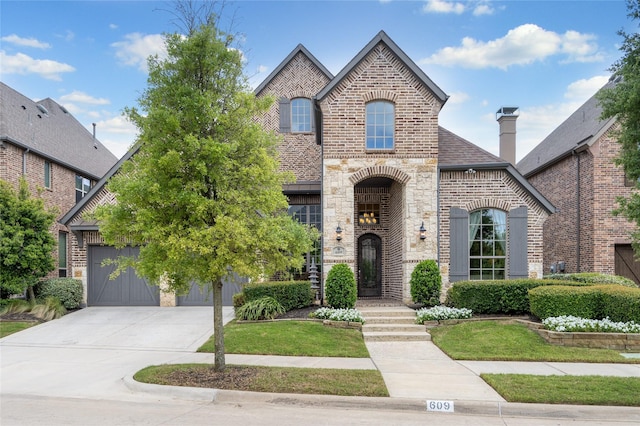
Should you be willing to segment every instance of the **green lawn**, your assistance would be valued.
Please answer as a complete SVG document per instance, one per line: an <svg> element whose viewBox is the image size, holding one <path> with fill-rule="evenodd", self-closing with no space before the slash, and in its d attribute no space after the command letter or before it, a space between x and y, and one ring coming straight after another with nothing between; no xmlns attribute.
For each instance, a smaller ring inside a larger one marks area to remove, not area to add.
<svg viewBox="0 0 640 426"><path fill-rule="evenodd" d="M326 326L320 322L310 321L284 321L239 323L232 321L224 327L225 353L234 354L257 354L291 356L345 357L362 358L368 358L369 354L362 337L361 331L356 329L349 329ZM199 352L214 352L213 335L203 346L198 349Z"/></svg>
<svg viewBox="0 0 640 426"><path fill-rule="evenodd" d="M487 360L520 361L579 362L624 363L638 363L640 360L633 360L625 358L617 351L605 349L595 349L557 346L546 343L542 337L522 324L507 324L496 321L469 321L453 325L439 326L430 330L433 342L452 358L458 360Z"/></svg>
<svg viewBox="0 0 640 426"><path fill-rule="evenodd" d="M0 338L2 338L12 334L23 330L33 326L37 324L36 322L9 321L0 321Z"/></svg>

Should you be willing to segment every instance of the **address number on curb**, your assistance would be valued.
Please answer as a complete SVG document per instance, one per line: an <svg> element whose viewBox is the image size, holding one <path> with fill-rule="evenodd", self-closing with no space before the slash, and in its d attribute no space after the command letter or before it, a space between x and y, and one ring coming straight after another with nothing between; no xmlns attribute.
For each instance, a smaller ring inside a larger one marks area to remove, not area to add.
<svg viewBox="0 0 640 426"><path fill-rule="evenodd" d="M427 411L452 412L450 413L454 413L454 401L428 400L427 401Z"/></svg>

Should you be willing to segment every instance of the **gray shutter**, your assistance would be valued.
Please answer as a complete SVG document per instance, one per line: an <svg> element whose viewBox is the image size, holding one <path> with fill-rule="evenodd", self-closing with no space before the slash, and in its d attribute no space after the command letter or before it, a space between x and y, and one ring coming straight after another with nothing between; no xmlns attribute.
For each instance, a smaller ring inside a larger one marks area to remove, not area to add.
<svg viewBox="0 0 640 426"><path fill-rule="evenodd" d="M450 211L450 263L449 280L451 283L463 280L468 280L469 276L469 244L468 240L469 228L469 215L467 211L459 208L452 207Z"/></svg>
<svg viewBox="0 0 640 426"><path fill-rule="evenodd" d="M280 125L279 131L282 133L291 133L291 109L290 100L286 98L280 98L279 103Z"/></svg>
<svg viewBox="0 0 640 426"><path fill-rule="evenodd" d="M509 267L508 279L528 278L528 227L527 220L528 212L526 206L522 206L512 210L508 214Z"/></svg>

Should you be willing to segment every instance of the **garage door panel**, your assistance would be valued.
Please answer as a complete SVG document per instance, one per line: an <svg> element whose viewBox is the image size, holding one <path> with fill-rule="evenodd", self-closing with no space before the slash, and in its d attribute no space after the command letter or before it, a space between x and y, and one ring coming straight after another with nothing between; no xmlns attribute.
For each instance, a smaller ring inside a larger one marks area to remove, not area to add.
<svg viewBox="0 0 640 426"><path fill-rule="evenodd" d="M213 297L211 288L206 285L203 291L198 284L193 282L188 294L183 296L178 296L177 303L180 306L213 306ZM232 279L225 279L223 282L222 294L223 306L233 306L233 295L242 291L242 285L248 281L246 278L239 277L236 273Z"/></svg>
<svg viewBox="0 0 640 426"><path fill-rule="evenodd" d="M159 289L155 286L151 286L143 279L137 276L134 270L130 268L121 273L113 280L109 279L110 274L116 269L116 265L101 265L105 259L114 259L120 256L134 256L138 254L140 248L128 247L121 249L105 246L89 246L89 258L88 289L87 302L89 306L159 306Z"/></svg>

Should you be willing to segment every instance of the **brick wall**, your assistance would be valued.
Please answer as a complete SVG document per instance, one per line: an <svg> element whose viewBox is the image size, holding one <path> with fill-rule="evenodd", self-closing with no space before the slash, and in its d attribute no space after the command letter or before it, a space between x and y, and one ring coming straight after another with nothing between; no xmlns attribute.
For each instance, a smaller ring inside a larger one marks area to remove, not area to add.
<svg viewBox="0 0 640 426"><path fill-rule="evenodd" d="M298 53L269 83L258 96L273 96L275 101L269 110L256 120L267 130L279 131L279 110L278 99L282 97L289 99L300 97L312 99L330 80L302 53ZM291 171L295 174L297 181L320 181L321 147L316 144L315 132L308 133L293 133L283 134L279 150L281 169Z"/></svg>
<svg viewBox="0 0 640 426"><path fill-rule="evenodd" d="M457 207L471 212L483 208L496 208L507 212L513 209L524 205L528 206L528 260L530 277L541 277L542 273L543 253L543 225L548 215L541 207L533 203L529 194L503 170L493 170L487 171L477 170L475 174L462 171L443 171L440 175L440 267L443 278L443 291L449 288L450 246L449 242L450 230L449 216L451 207Z"/></svg>

